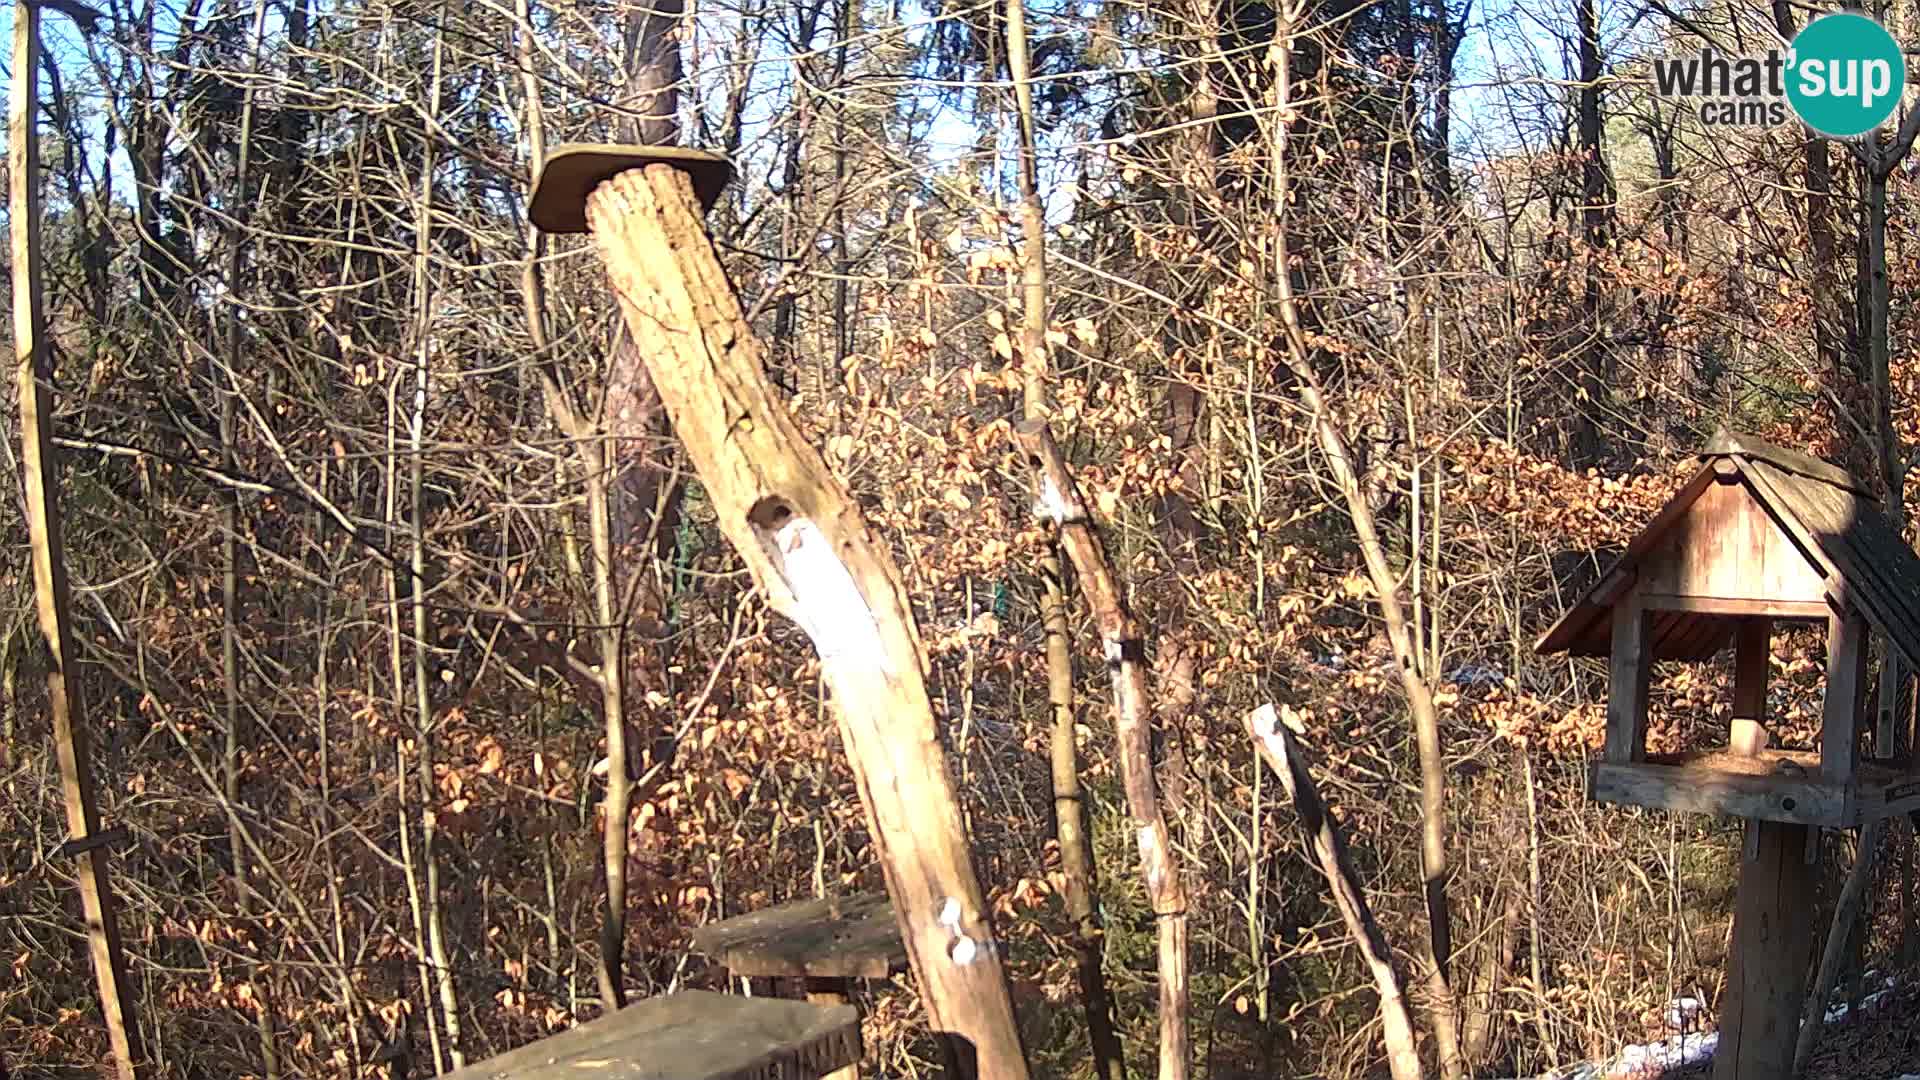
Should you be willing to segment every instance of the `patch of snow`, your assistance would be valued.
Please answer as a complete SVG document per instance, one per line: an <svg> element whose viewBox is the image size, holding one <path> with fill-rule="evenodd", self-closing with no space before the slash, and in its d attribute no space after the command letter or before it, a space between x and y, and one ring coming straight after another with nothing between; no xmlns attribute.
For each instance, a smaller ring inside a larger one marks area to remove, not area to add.
<svg viewBox="0 0 1920 1080"><path fill-rule="evenodd" d="M1710 1063L1718 1044L1718 1032L1681 1034L1655 1043L1635 1045L1624 1048L1606 1075L1612 1078L1657 1077L1669 1069Z"/></svg>
<svg viewBox="0 0 1920 1080"><path fill-rule="evenodd" d="M1669 1029L1678 1032L1685 1032L1697 1029L1704 1016L1705 1004L1696 997L1681 997L1669 1002L1666 1013L1666 1022Z"/></svg>
<svg viewBox="0 0 1920 1080"><path fill-rule="evenodd" d="M1449 683L1458 686L1504 686L1507 681L1506 676L1498 670L1490 667L1473 664L1467 664L1456 668L1447 674L1446 678Z"/></svg>

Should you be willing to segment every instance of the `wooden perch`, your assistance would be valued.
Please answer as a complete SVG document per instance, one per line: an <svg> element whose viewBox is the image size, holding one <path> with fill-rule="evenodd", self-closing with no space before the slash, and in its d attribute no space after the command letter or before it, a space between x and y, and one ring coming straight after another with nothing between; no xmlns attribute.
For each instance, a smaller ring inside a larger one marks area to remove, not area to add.
<svg viewBox="0 0 1920 1080"><path fill-rule="evenodd" d="M629 327L680 439L712 502L719 524L775 610L799 623L818 649L913 971L954 1075L1022 1079L1027 1071L1004 976L925 686L923 654L904 587L891 556L775 393L765 374L764 356L702 223L696 190L688 173L668 162L642 160L594 189L586 213Z"/></svg>
<svg viewBox="0 0 1920 1080"><path fill-rule="evenodd" d="M1160 1017L1160 1079L1185 1077L1188 1058L1188 997L1186 963L1186 896L1159 801L1158 787L1151 761L1151 728L1144 643L1138 623L1127 606L1114 571L1071 474L1045 421L1034 419L1016 424L1013 437L1031 466L1037 512L1049 517L1058 527L1060 545L1074 565L1080 586L1098 629L1113 687L1120 766L1142 863L1142 874L1159 929Z"/></svg>
<svg viewBox="0 0 1920 1080"><path fill-rule="evenodd" d="M1391 959L1391 951L1372 913L1337 822L1326 808L1292 734L1280 723L1272 704L1255 709L1246 723L1260 755L1279 777L1293 801L1338 908L1376 983L1390 1071L1394 1080L1417 1080L1423 1075L1408 1010Z"/></svg>

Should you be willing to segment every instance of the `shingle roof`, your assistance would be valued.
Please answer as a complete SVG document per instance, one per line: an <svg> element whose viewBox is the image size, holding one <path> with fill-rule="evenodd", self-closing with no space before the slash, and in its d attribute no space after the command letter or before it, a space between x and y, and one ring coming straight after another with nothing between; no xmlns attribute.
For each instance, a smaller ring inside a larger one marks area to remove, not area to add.
<svg viewBox="0 0 1920 1080"><path fill-rule="evenodd" d="M1721 431L1699 455L1703 467L1632 542L1622 556L1535 645L1538 652L1604 656L1611 652L1610 613L1641 560L1658 546L1713 478L1717 462L1732 462L1752 494L1827 580L1830 600L1843 591L1851 603L1904 654L1910 664L1920 667L1920 556L1902 539L1900 530L1865 486L1837 466L1748 436ZM1724 646L1736 623L1735 617L1694 612L1658 612L1651 628L1654 658L1695 660L1709 658Z"/></svg>

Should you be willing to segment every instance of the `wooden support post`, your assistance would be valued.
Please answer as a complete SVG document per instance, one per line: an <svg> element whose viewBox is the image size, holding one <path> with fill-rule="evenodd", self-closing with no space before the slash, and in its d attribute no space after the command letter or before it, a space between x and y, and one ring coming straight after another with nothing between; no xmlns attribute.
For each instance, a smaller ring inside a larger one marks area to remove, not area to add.
<svg viewBox="0 0 1920 1080"><path fill-rule="evenodd" d="M1791 1080L1798 1023L1812 938L1813 872L1802 855L1814 834L1811 827L1749 819L1745 828L1755 836L1755 857L1741 860L1726 997L1721 1011L1718 1047L1715 1056L1714 1080Z"/></svg>
<svg viewBox="0 0 1920 1080"><path fill-rule="evenodd" d="M1747 617L1739 622L1736 637L1736 656L1730 746L1733 753L1745 756L1755 756L1768 746L1769 734L1766 725L1766 694L1770 663L1770 638L1773 620L1763 617Z"/></svg>
<svg viewBox="0 0 1920 1080"><path fill-rule="evenodd" d="M1612 612L1612 635L1605 759L1610 762L1625 764L1644 760L1647 725L1648 694L1652 661L1647 614L1636 587L1618 601Z"/></svg>
<svg viewBox="0 0 1920 1080"><path fill-rule="evenodd" d="M808 1002L828 1006L850 1005L850 980L837 977L814 977L805 979L805 995ZM822 1080L857 1080L859 1073L859 1065L857 1061L823 1075Z"/></svg>
<svg viewBox="0 0 1920 1080"><path fill-rule="evenodd" d="M1824 700L1820 767L1822 779L1842 785L1852 783L1856 764L1859 722L1865 687L1866 638L1864 620L1849 608L1829 616L1827 678Z"/></svg>
<svg viewBox="0 0 1920 1080"><path fill-rule="evenodd" d="M902 580L884 543L871 532L855 501L810 444L766 377L763 348L749 325L703 225L694 176L685 168L638 153L587 197L587 217L624 315L678 435L711 500L717 521L775 610L798 622L817 647L907 950L934 1031L949 1059L950 1076L1024 1079L1027 1069L1002 967L925 686L924 656Z"/></svg>
<svg viewBox="0 0 1920 1080"><path fill-rule="evenodd" d="M53 448L52 360L42 303L40 168L37 128L39 57L39 3L27 2L14 5L9 138L12 278L17 389L21 423L25 503L39 623L46 651L48 701L71 841L84 842L100 833L83 699L72 668L77 659L57 497L58 471ZM92 961L117 1074L123 1080L135 1080L147 1073L121 944L105 844L96 844L79 856L76 866Z"/></svg>

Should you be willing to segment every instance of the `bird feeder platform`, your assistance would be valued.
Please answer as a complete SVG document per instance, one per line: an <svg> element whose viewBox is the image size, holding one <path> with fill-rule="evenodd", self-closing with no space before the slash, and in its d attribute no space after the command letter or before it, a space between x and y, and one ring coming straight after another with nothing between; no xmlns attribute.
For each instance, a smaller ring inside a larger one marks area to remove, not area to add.
<svg viewBox="0 0 1920 1080"><path fill-rule="evenodd" d="M577 1027L449 1074L445 1080L556 1080L591 1076L597 1080L814 1080L858 1061L861 1051L857 1012L849 1006L688 991L647 999Z"/></svg>
<svg viewBox="0 0 1920 1080"><path fill-rule="evenodd" d="M1609 657L1611 669L1604 757L1592 767L1592 795L1597 801L1822 827L1846 828L1920 808L1912 730L1888 708L1868 723L1862 701L1868 682L1868 628L1879 630L1912 670L1920 667L1920 559L1862 485L1836 466L1741 435L1721 433L1700 456L1703 465L1592 589L1538 642L1537 652ZM1653 661L1706 661L1733 645L1736 673L1727 745L1704 752L1661 756L1646 752L1647 693ZM1826 699L1817 751L1795 752L1774 745L1765 714L1770 637L1781 623L1824 626L1828 643Z"/></svg>
<svg viewBox="0 0 1920 1080"><path fill-rule="evenodd" d="M862 894L794 902L731 918L699 928L693 935L695 947L739 976L802 978L808 1000L825 1005L848 1004L853 979L885 979L908 968L908 956L893 906L884 894ZM858 1066L851 1065L831 1075L828 1080L854 1080Z"/></svg>
<svg viewBox="0 0 1920 1080"><path fill-rule="evenodd" d="M794 902L742 915L699 928L692 934L695 947L740 976L828 979L884 979L907 968L907 955L892 905L884 894L864 894Z"/></svg>

